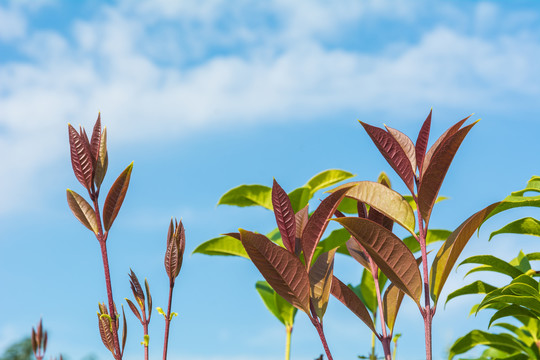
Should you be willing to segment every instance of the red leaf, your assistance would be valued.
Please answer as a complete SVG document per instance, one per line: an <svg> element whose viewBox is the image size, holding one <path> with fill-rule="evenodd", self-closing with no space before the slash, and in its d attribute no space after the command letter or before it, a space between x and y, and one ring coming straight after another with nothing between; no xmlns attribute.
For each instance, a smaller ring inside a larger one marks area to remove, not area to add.
<svg viewBox="0 0 540 360"><path fill-rule="evenodd" d="M329 195L327 198L322 201L309 219L307 224L302 234L301 242L304 253L304 257L306 262L306 267L309 269L316 247L324 232L328 224L328 220L332 217L340 202L351 187L346 186Z"/></svg>
<svg viewBox="0 0 540 360"><path fill-rule="evenodd" d="M346 306L357 316L378 336L373 324L373 320L372 320L366 307L354 292L346 285L337 278L338 277L333 276L332 282L331 293L341 302Z"/></svg>
<svg viewBox="0 0 540 360"><path fill-rule="evenodd" d="M456 133L461 127L464 123L471 115L461 120L451 127L440 136L431 147L426 154L425 159L424 157L422 171L420 174L420 180L422 179L427 167L431 161L432 156L438 151L439 146Z"/></svg>
<svg viewBox="0 0 540 360"><path fill-rule="evenodd" d="M98 158L100 148L101 134L101 128L100 113L98 113L98 117L94 126L91 140L90 144L91 152L92 155L94 160L97 160Z"/></svg>
<svg viewBox="0 0 540 360"><path fill-rule="evenodd" d="M400 144L394 139L394 137L382 129L360 122L385 159L402 179L411 192L414 192L414 174L412 170L412 165Z"/></svg>
<svg viewBox="0 0 540 360"><path fill-rule="evenodd" d="M103 213L103 221L105 230L108 231L112 225L121 207L125 197L129 184L131 174L133 166L132 162L120 175L116 180L112 186L108 194L104 204Z"/></svg>
<svg viewBox="0 0 540 360"><path fill-rule="evenodd" d="M75 175L79 182L88 190L90 190L92 185L93 169L93 164L91 155L89 151L89 147L85 143L86 140L68 123L68 130L72 165Z"/></svg>
<svg viewBox="0 0 540 360"><path fill-rule="evenodd" d="M296 232L296 226L295 215L288 195L274 179L272 191L272 202L277 225L281 234L282 239L285 246L291 253L295 254Z"/></svg>
<svg viewBox="0 0 540 360"><path fill-rule="evenodd" d="M456 153L465 137L470 130L477 122L475 122L458 131L447 139L446 141L442 142L428 163L419 185L418 196L418 205L421 213L425 221L428 221L439 191L446 174Z"/></svg>
<svg viewBox="0 0 540 360"><path fill-rule="evenodd" d="M240 235L242 243L250 258L266 280L278 294L294 306L303 311L309 315L309 302L310 288L308 275L301 261L287 250L270 241L266 236L240 229Z"/></svg>
<svg viewBox="0 0 540 360"><path fill-rule="evenodd" d="M431 109L428 116L424 122L419 132L415 147L416 153L416 161L419 172L419 174L422 174L422 169L423 163L427 148L428 143L431 124L432 111Z"/></svg>

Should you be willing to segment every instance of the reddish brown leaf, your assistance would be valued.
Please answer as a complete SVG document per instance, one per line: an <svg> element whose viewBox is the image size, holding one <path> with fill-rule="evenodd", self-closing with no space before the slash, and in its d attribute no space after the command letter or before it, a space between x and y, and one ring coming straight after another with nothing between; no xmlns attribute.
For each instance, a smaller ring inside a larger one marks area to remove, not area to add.
<svg viewBox="0 0 540 360"><path fill-rule="evenodd" d="M365 218L367 218L367 209L365 203L358 201L357 202L357 207L358 217Z"/></svg>
<svg viewBox="0 0 540 360"><path fill-rule="evenodd" d="M132 301L126 298L127 299L125 299L128 304L130 308L134 314L139 320L142 324L142 318L137 308Z"/></svg>
<svg viewBox="0 0 540 360"><path fill-rule="evenodd" d="M360 122L366 131L381 153L390 165L402 179L411 192L414 192L414 174L412 170L412 166L406 154L398 142L394 138L394 137L382 129Z"/></svg>
<svg viewBox="0 0 540 360"><path fill-rule="evenodd" d="M313 255L317 245L323 234L328 224L328 220L332 217L340 202L351 187L346 186L334 192L321 202L310 218L302 234L301 242L304 253L304 257L306 262L306 267L309 269Z"/></svg>
<svg viewBox="0 0 540 360"><path fill-rule="evenodd" d="M337 278L338 277L333 276L332 282L331 293L335 297L354 313L354 314L360 318L376 336L379 336L374 328L373 321L366 307L354 292L346 285Z"/></svg>
<svg viewBox="0 0 540 360"><path fill-rule="evenodd" d="M422 292L422 279L415 259L412 253L400 239L384 227L369 220L360 218L347 217L347 218L334 219L344 226L357 241L362 245L373 260L377 264L381 270L394 284L408 295L420 306L419 303Z"/></svg>
<svg viewBox="0 0 540 360"><path fill-rule="evenodd" d="M89 150L89 145L86 144L86 139L81 136L69 123L68 128L70 148L72 167L75 175L78 180L87 190L91 189L93 177L93 163L91 154Z"/></svg>
<svg viewBox="0 0 540 360"><path fill-rule="evenodd" d="M281 235L284 246L292 253L295 254L296 232L296 226L295 215L288 195L274 179L272 191L272 202L277 225Z"/></svg>
<svg viewBox="0 0 540 360"><path fill-rule="evenodd" d="M411 139L407 135L396 129L394 129L385 125L385 127L390 135L396 140L401 147L408 158L411 164L411 168L414 175L416 171L416 153L415 146Z"/></svg>
<svg viewBox="0 0 540 360"><path fill-rule="evenodd" d="M347 250L351 256L363 266L370 271L371 271L369 260L367 253L362 245L358 241L351 237L346 243Z"/></svg>
<svg viewBox="0 0 540 360"><path fill-rule="evenodd" d="M310 288L308 275L302 262L287 250L270 241L266 236L240 229L240 237L246 251L252 261L272 288L282 297L294 306L310 315L309 305L309 301Z"/></svg>
<svg viewBox="0 0 540 360"><path fill-rule="evenodd" d="M112 225L121 207L125 197L129 184L131 174L133 166L132 162L120 175L116 180L112 186L108 194L104 204L103 213L103 221L105 230L108 231Z"/></svg>
<svg viewBox="0 0 540 360"><path fill-rule="evenodd" d="M404 292L391 283L386 290L383 297L383 312L386 324L387 324L390 331L392 334L394 327L396 318L404 296Z"/></svg>
<svg viewBox="0 0 540 360"><path fill-rule="evenodd" d="M427 222L429 219L439 191L446 174L456 153L465 137L470 130L477 122L475 122L459 130L445 141L440 144L439 148L428 163L419 185L418 196L418 205L423 218Z"/></svg>
<svg viewBox="0 0 540 360"><path fill-rule="evenodd" d="M139 305L144 312L145 304L145 296L137 277L134 272L130 269L129 279L132 292Z"/></svg>
<svg viewBox="0 0 540 360"><path fill-rule="evenodd" d="M319 319L322 319L326 311L331 290L331 286L333 274L334 258L337 248L335 248L318 256L313 265L309 270L310 290L310 296L311 302Z"/></svg>
<svg viewBox="0 0 540 360"><path fill-rule="evenodd" d="M438 151L439 146L447 140L457 132L465 122L465 121L469 119L471 115L461 120L445 131L435 142L428 151L423 161L423 165L421 174L420 179L422 179L424 172L425 174L426 169L429 164L434 153Z"/></svg>
<svg viewBox="0 0 540 360"><path fill-rule="evenodd" d="M81 196L75 192L67 188L67 198L68 204L72 212L77 219L86 227L90 230L97 234L99 233L99 229L95 212L91 205Z"/></svg>
<svg viewBox="0 0 540 360"><path fill-rule="evenodd" d="M429 139L430 130L431 124L432 111L431 109L428 116L424 122L419 132L415 147L416 155L416 161L419 172L419 174L422 174L422 168L426 152Z"/></svg>
<svg viewBox="0 0 540 360"><path fill-rule="evenodd" d="M99 153L100 149L101 133L101 126L100 113L98 113L98 117L94 126L92 135L90 143L91 154L92 154L94 160L98 158Z"/></svg>

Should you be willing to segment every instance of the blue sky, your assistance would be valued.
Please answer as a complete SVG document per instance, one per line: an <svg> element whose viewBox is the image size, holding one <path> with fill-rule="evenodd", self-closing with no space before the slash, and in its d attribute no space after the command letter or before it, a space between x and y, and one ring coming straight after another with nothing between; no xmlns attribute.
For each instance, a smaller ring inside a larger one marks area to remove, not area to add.
<svg viewBox="0 0 540 360"><path fill-rule="evenodd" d="M406 191L357 122L393 126L415 138L422 122L433 107L432 139L466 115L482 119L466 139L451 168L440 194L451 197L434 211L432 226L452 229L472 213L524 186L529 177L539 173L538 138L540 131L540 7L536 2L343 0L338 2L314 1L110 1L0 0L0 168L0 258L1 288L0 350L29 332L42 315L50 335L49 356L62 352L77 360L92 352L102 358L109 357L99 338L95 313L98 302L106 299L98 243L71 214L64 199L66 187L82 192L70 168L66 123L91 127L99 111L108 130L109 166L106 189L132 160L135 164L128 196L110 234L109 251L116 302L131 294L127 275L130 267L142 278L148 277L156 306L166 307L167 278L162 265L166 231L171 216L183 218L187 235L186 259L176 290L174 308L181 315L172 322L170 359L218 360L283 358L284 336L281 324L266 311L253 287L261 277L252 264L244 260L188 254L201 242L240 227L263 232L273 229L273 214L262 209L215 207L219 197L228 189L247 182L270 185L274 176L287 191L302 185L314 174L333 167L353 172L358 180L375 180L380 171L388 171L398 191ZM336 301L331 301L325 320L328 341L336 359L350 359L369 350L370 334L363 324ZM443 358L446 347L469 329L487 327L486 315L468 319L466 310L476 301L464 297L439 310L434 323L435 358ZM464 256L489 252L510 260L519 250L538 251L534 239L505 237L487 242L487 235L512 217L495 217L465 251ZM403 332L398 358L405 360L421 359L424 353L422 324L416 307L407 301L397 320L396 331ZM299 313L293 336L292 359L311 360L323 352L314 328ZM131 315L126 359L141 356L141 331ZM344 256L336 261L336 273L346 281L357 282L361 269ZM156 312L151 324L151 355L159 357L164 325ZM447 291L464 284L462 268L448 282Z"/></svg>

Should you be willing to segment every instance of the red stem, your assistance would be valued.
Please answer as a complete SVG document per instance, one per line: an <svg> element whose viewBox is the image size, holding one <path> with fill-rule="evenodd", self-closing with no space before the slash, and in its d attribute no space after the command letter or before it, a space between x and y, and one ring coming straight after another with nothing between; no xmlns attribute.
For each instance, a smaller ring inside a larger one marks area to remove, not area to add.
<svg viewBox="0 0 540 360"><path fill-rule="evenodd" d="M390 344L391 338L390 340L391 335L388 337L387 332L385 321L383 309L383 305L381 297L381 293L378 278L378 267L374 262L371 257L369 257L371 270L375 286L376 292L377 297L378 307L380 317L382 332L382 337L380 340L382 344L385 356L385 360L391 360L391 353Z"/></svg>
<svg viewBox="0 0 540 360"><path fill-rule="evenodd" d="M322 343L327 356L328 360L333 360L333 358L330 352L324 333L322 325L318 320L316 317L314 317L310 316L310 319L315 327L317 331Z"/></svg>
<svg viewBox="0 0 540 360"><path fill-rule="evenodd" d="M108 236L108 232L103 232L97 196L93 196L94 209L98 225L99 232L96 236L99 242L100 246L103 263L105 278L111 322L113 333L113 339L115 351L114 359L121 360L122 356L120 349L120 344L118 336L118 329L116 323L116 314L114 304L111 280L109 266L106 242Z"/></svg>
<svg viewBox="0 0 540 360"><path fill-rule="evenodd" d="M427 261L426 241L427 223L424 228L424 222L417 203L417 212L419 227L420 247L421 247L423 271L424 275L424 291L425 305L424 310L422 313L424 321L425 333L426 359L431 360L432 358L432 323L433 313L431 307L430 300L429 279L429 275Z"/></svg>
<svg viewBox="0 0 540 360"><path fill-rule="evenodd" d="M172 296L174 285L174 280L170 280L170 285L168 302L168 306L167 315L165 321L165 330L164 341L163 356L163 360L166 360L167 358L168 342L170 325L171 319L170 320L171 312Z"/></svg>

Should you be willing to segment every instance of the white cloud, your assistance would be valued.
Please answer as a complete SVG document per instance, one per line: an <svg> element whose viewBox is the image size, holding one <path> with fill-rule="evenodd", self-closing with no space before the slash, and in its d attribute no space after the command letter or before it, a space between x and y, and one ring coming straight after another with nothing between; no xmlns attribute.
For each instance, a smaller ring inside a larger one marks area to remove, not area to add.
<svg viewBox="0 0 540 360"><path fill-rule="evenodd" d="M358 50L328 49L318 40L326 34L339 34L341 25L375 16L396 16L408 21L414 16L401 1L395 4L396 11L387 15L389 3L375 1L343 7L331 6L324 2L290 2L278 1L255 8L261 18L274 16L274 21L250 31L248 19L250 2L241 3L239 8L222 1L211 1L201 7L189 2L178 4L151 1L134 7L122 2L117 6L104 6L97 17L87 21L74 21L72 35L34 29L19 42L19 50L32 58L30 63L5 63L0 65L0 120L3 131L0 140L0 150L14 155L1 161L4 171L13 177L0 180L1 213L14 209L15 203L31 185L36 174L66 151L65 130L67 122L89 124L101 109L105 123L111 128L123 130L115 133L116 141L136 141L142 138L154 139L184 136L209 128L283 119L307 120L344 110L362 111L380 111L405 117L420 107L453 106L473 110L479 104L504 109L514 97L537 98L540 93L540 70L536 64L540 54L540 45L533 33L525 31L489 38L479 35L469 36L442 25L425 32L415 43L396 48L388 43L388 52L371 53ZM181 53L194 49L207 56L187 65L179 66L175 60L164 65L154 54L163 50L174 59L194 59ZM475 17L482 19L484 28L489 28L498 11L493 5L479 4ZM153 26L163 19L173 34L180 21L187 23L172 37L152 32ZM243 45L239 50L209 56L209 47ZM240 21L238 27L228 22L222 30L218 25L225 13ZM47 150L35 151L35 145ZM198 27L203 30L188 33Z"/></svg>

